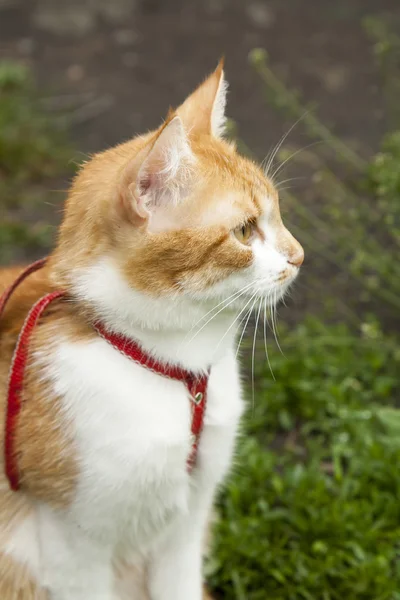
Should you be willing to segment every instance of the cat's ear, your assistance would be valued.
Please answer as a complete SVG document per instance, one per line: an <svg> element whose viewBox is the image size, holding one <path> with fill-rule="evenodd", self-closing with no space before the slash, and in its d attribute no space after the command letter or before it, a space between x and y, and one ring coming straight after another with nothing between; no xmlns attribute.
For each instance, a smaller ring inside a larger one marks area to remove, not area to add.
<svg viewBox="0 0 400 600"><path fill-rule="evenodd" d="M224 78L224 60L221 59L216 69L184 102L176 111L181 118L187 131L190 133L201 134L211 134L217 137L221 137L224 133L226 120L225 113L227 83Z"/></svg>
<svg viewBox="0 0 400 600"><path fill-rule="evenodd" d="M149 143L149 147L144 148L134 160L132 165L128 165L123 178L120 193L122 204L131 217L144 221L158 208L178 203L188 194L194 158L181 118L176 115L169 120L163 127L156 138Z"/></svg>

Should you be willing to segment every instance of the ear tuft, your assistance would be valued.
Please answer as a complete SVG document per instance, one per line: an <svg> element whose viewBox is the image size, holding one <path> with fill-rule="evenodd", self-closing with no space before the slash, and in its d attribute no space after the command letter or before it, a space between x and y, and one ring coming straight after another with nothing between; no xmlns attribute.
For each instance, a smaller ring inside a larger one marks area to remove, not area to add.
<svg viewBox="0 0 400 600"><path fill-rule="evenodd" d="M181 118L189 134L210 134L220 138L224 132L226 119L225 117L226 95L228 85L224 77L224 59L222 58L214 72L192 93L176 111Z"/></svg>
<svg viewBox="0 0 400 600"><path fill-rule="evenodd" d="M226 122L226 117L225 113L228 84L224 77L224 73L223 69L224 59L222 58L216 70L220 69L220 77L217 91L212 109L211 118L211 132L216 137L221 137L224 135Z"/></svg>

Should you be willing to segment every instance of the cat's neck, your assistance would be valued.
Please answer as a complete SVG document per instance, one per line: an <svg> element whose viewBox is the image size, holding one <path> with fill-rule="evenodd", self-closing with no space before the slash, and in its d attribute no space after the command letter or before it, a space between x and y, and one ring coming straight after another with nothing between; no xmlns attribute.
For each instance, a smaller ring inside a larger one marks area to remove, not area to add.
<svg viewBox="0 0 400 600"><path fill-rule="evenodd" d="M109 330L139 342L145 350L161 361L178 365L186 369L198 372L206 370L221 358L234 343L236 313L215 310L189 303L178 295L174 298L153 298L131 289L110 261L103 260L74 276L72 284L72 292L86 307L90 307L91 318L100 320Z"/></svg>
<svg viewBox="0 0 400 600"><path fill-rule="evenodd" d="M221 358L227 350L228 347L232 347L234 335L233 329L225 335L233 320L233 316L229 320L225 319L206 327L200 331L196 328L191 331L164 329L156 330L138 326L129 326L128 339L135 339L150 354L156 357L159 361L180 366L188 370L196 372L205 371ZM114 324L110 324L114 331L119 329Z"/></svg>

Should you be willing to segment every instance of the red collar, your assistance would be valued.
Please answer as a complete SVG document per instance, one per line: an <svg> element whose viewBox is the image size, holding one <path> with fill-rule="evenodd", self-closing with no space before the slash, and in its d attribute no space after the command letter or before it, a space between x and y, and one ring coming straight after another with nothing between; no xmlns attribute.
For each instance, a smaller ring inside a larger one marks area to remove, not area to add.
<svg viewBox="0 0 400 600"><path fill-rule="evenodd" d="M191 423L191 449L187 462L189 473L196 462L199 442L204 420L209 373L199 375L176 366L160 362L150 355L146 353L138 343L130 338L107 331L101 323L97 322L94 327L98 334L121 353L138 364L164 377L182 382L187 388L191 405L192 418ZM19 335L11 364L8 391L5 438L5 470L12 490L19 490L20 481L15 446L16 429L18 418L21 408L21 397L25 369L28 355L29 343L32 333L41 316L50 303L66 295L64 291L55 291L39 299L30 310ZM3 294L0 298L0 318L8 301L16 287L31 273L43 267L45 263L44 259L29 266Z"/></svg>
<svg viewBox="0 0 400 600"><path fill-rule="evenodd" d="M192 415L191 428L192 448L188 460L188 468L190 472L196 462L198 446L203 425L206 402L206 395L208 383L209 372L200 375L171 364L159 362L152 356L146 353L140 345L134 340L125 336L107 331L101 323L97 322L93 326L98 333L102 337L117 350L138 364L164 377L184 383L189 393L189 398L191 402L191 409Z"/></svg>

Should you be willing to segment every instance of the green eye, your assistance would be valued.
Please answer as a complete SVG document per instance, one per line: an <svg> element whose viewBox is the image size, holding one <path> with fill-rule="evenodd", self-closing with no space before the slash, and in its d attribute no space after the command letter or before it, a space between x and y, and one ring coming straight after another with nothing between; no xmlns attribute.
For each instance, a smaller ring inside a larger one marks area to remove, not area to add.
<svg viewBox="0 0 400 600"><path fill-rule="evenodd" d="M246 245L248 244L253 234L254 230L254 224L252 223L247 223L245 224L240 226L233 230L233 232L237 240L243 244Z"/></svg>

